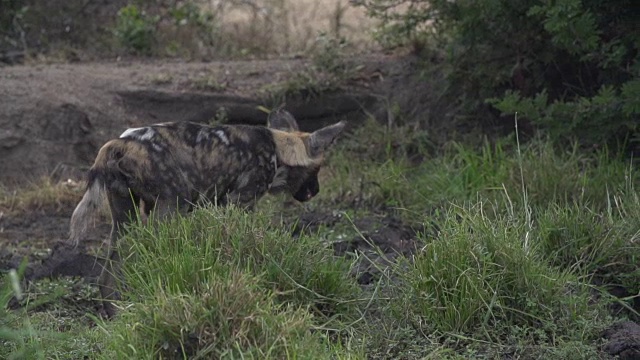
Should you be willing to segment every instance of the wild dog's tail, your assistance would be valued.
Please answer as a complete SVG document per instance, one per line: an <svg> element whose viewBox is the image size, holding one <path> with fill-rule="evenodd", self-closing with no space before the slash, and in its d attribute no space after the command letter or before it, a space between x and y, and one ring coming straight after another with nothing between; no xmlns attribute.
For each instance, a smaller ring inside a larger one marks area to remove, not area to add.
<svg viewBox="0 0 640 360"><path fill-rule="evenodd" d="M105 183L101 176L94 171L90 171L87 189L82 199L73 212L70 222L70 231L69 242L76 247L80 241L85 238L91 222L92 223L106 198Z"/></svg>

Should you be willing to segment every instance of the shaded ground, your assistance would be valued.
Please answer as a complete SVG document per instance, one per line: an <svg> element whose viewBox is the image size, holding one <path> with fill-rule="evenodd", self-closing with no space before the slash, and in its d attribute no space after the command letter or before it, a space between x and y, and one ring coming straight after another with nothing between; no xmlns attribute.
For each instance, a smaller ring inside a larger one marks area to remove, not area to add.
<svg viewBox="0 0 640 360"><path fill-rule="evenodd" d="M613 325L612 327L604 332L604 338L608 340L602 350L611 355L617 356L621 359L627 360L636 359L640 359L640 325L630 321L625 321Z"/></svg>
<svg viewBox="0 0 640 360"><path fill-rule="evenodd" d="M357 234L353 238L342 240L338 239L332 243L333 250L337 256L349 256L358 258L357 265L353 268L352 273L357 279L358 283L362 285L371 285L381 278L382 272L391 265L398 256L409 257L417 251L421 245L421 241L417 237L418 233L426 231L422 225L413 225L405 223L401 219L387 215L376 216L371 215L351 220L337 214L316 211L302 214L294 225L293 233L306 232L312 233L322 226L331 228L337 225L350 225L354 227Z"/></svg>

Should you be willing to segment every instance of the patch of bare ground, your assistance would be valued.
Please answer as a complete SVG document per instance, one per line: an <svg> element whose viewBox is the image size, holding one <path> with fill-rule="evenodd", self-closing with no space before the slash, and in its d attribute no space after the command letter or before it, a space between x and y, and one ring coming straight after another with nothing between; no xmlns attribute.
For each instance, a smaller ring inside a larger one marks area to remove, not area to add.
<svg viewBox="0 0 640 360"><path fill-rule="evenodd" d="M101 252L104 240L110 231L110 225L106 222L97 223L95 230L82 246L77 247L67 244L66 240L68 236L69 220L75 204L62 208L47 207L36 211L15 211L4 213L0 221L0 270L6 270L10 268L18 268L23 260L27 259L28 263L25 275L26 280L35 280L47 277L68 276L76 276L94 278L98 275L100 261L95 256Z"/></svg>

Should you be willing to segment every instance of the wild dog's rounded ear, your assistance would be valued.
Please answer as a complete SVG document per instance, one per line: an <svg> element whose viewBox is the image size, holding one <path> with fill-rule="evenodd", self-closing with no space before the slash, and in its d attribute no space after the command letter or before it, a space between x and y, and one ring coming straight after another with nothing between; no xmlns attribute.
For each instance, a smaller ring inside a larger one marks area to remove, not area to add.
<svg viewBox="0 0 640 360"><path fill-rule="evenodd" d="M309 138L309 152L311 157L315 157L323 153L332 143L335 139L344 129L346 125L346 121L339 121L341 122L320 129L312 133Z"/></svg>
<svg viewBox="0 0 640 360"><path fill-rule="evenodd" d="M285 131L290 132L295 131L299 131L299 128L297 122L291 113L283 109L283 105L273 110L269 113L268 122L268 127L273 129Z"/></svg>

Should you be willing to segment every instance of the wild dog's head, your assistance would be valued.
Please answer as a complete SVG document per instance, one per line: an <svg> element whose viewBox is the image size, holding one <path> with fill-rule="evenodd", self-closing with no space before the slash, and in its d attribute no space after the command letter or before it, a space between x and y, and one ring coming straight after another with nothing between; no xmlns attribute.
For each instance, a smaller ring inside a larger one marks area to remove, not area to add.
<svg viewBox="0 0 640 360"><path fill-rule="evenodd" d="M312 133L301 132L295 119L290 113L282 109L277 109L269 115L268 126L272 132L276 146L277 156L277 168L276 175L270 189L271 194L284 191L289 193L297 200L301 202L307 201L317 195L320 189L318 178L318 173L324 162L324 153L343 130L346 124L344 121L320 129Z"/></svg>

